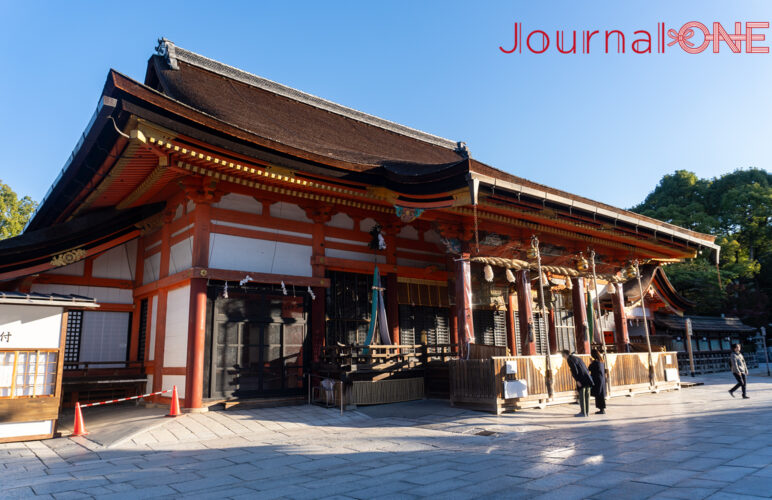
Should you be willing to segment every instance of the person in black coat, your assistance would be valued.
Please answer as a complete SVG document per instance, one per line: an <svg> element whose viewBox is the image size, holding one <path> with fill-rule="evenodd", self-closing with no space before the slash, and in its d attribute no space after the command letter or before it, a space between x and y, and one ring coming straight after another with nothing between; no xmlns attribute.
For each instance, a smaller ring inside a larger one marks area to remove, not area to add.
<svg viewBox="0 0 772 500"><path fill-rule="evenodd" d="M597 349L593 349L591 355L593 360L589 366L589 370L593 383L591 394L595 399L595 405L598 410L596 414L605 414L606 402L606 388L605 365L601 354Z"/></svg>
<svg viewBox="0 0 772 500"><path fill-rule="evenodd" d="M576 416L588 416L589 412L589 403L590 391L593 386L593 381L586 365L579 357L570 353L567 349L561 352L569 367L572 375L577 384L579 402L581 410Z"/></svg>

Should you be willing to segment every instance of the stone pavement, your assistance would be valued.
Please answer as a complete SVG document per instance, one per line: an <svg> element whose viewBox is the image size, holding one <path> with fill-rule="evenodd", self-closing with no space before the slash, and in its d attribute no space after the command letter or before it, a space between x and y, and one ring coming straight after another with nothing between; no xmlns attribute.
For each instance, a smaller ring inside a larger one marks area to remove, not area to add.
<svg viewBox="0 0 772 500"><path fill-rule="evenodd" d="M772 498L772 379L755 375L749 378L750 400L732 399L726 392L732 381L731 373L702 377L706 385L674 392L612 399L608 415L574 419L576 405L562 405L497 416L451 408L445 402L429 401L365 408L340 415L337 410L306 406L193 414L160 422L111 448L84 438L64 438L24 443L0 444L0 498L36 496L52 498L144 498L167 497L206 498L408 498L430 496L446 498L611 498Z"/></svg>

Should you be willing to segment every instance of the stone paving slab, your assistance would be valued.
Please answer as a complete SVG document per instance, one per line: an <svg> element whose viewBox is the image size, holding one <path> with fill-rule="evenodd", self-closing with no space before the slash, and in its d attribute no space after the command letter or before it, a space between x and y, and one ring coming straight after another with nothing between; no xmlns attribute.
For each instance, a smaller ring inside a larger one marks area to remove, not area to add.
<svg viewBox="0 0 772 500"><path fill-rule="evenodd" d="M712 498L772 498L772 380L757 375L749 377L750 400L734 399L725 394L732 381L728 373L703 377L705 385L678 391L610 400L608 415L574 419L575 405L562 405L497 416L450 407L445 401L427 401L360 409L340 415L337 410L306 406L214 412L150 421L148 428L112 448L84 437L0 444L1 498L282 498L305 499L330 498L523 498L566 499L597 498ZM476 435L484 429L493 435Z"/></svg>

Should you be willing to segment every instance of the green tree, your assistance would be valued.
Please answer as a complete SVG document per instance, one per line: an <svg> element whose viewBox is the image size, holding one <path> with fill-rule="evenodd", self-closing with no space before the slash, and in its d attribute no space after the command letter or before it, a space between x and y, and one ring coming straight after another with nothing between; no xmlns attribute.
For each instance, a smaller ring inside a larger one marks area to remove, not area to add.
<svg viewBox="0 0 772 500"><path fill-rule="evenodd" d="M760 169L752 168L738 170L713 179L700 179L694 173L682 170L666 175L642 203L630 210L697 231L717 235L716 241L721 247L720 268L722 287L718 288L718 271L714 263L714 256L704 252L693 261L670 265L666 271L675 287L684 295L697 303L692 312L698 314L717 314L726 312L738 315L749 324L759 326L770 322L769 299L772 294L772 203L772 174Z"/></svg>
<svg viewBox="0 0 772 500"><path fill-rule="evenodd" d="M21 198L6 184L0 182L0 239L12 237L21 233L24 227L36 208L37 204L28 196Z"/></svg>

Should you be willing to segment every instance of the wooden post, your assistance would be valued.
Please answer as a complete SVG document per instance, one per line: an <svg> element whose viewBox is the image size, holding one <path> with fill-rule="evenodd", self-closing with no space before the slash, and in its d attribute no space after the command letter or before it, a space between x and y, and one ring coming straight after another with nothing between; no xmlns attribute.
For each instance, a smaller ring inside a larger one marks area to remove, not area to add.
<svg viewBox="0 0 772 500"><path fill-rule="evenodd" d="M588 325L586 304L585 295L585 285L583 277L572 278L572 298L575 330L576 352L580 354L590 354L590 344L588 334L589 325Z"/></svg>
<svg viewBox="0 0 772 500"><path fill-rule="evenodd" d="M515 356L519 354L519 346L517 345L516 326L517 317L516 304L517 298L515 285L510 284L507 299L507 306L506 324L507 330L507 345L512 356Z"/></svg>
<svg viewBox="0 0 772 500"><path fill-rule="evenodd" d="M615 338L616 348L618 353L624 353L629 352L629 339L626 315L624 305L623 283L614 283L615 292L612 296L612 302L615 325Z"/></svg>
<svg viewBox="0 0 772 500"><path fill-rule="evenodd" d="M690 318L686 318L685 323L685 336L688 355L689 359L690 371L691 376L694 377L695 373L693 353L692 342L692 324Z"/></svg>
<svg viewBox="0 0 772 500"><path fill-rule="evenodd" d="M534 324L532 308L532 301L530 280L528 270L521 270L516 272L516 287L518 306L518 313L521 336L521 351L522 355L536 355L536 350Z"/></svg>
<svg viewBox="0 0 772 500"><path fill-rule="evenodd" d="M205 349L207 292L207 280L203 278L192 278L190 284L189 320L188 327L188 353L186 367L186 383L184 403L187 409L197 410L203 408L202 400L204 380L203 380ZM206 268L209 264L209 257L211 213L210 201L201 196L194 196L195 201L192 258L192 266Z"/></svg>
<svg viewBox="0 0 772 500"><path fill-rule="evenodd" d="M206 278L192 278L190 284L190 301L188 335L188 353L186 371L185 408L195 410L203 408L202 400L203 394L203 382L206 321L207 287Z"/></svg>

